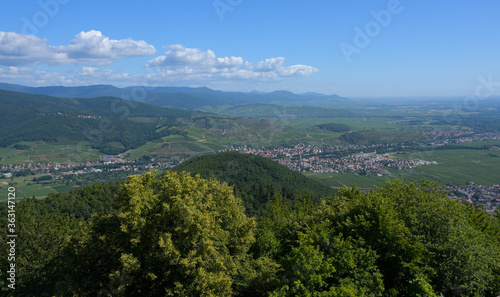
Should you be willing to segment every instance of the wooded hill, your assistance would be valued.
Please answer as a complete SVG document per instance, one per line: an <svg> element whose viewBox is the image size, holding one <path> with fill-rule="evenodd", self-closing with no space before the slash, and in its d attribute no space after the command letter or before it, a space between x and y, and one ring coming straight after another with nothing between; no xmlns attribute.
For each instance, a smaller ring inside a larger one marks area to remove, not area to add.
<svg viewBox="0 0 500 297"><path fill-rule="evenodd" d="M314 201L319 201L319 198L333 196L335 191L327 186L317 181L311 179L276 162L264 157L253 155L234 152L228 152L219 154L196 157L188 160L173 168L174 171L179 173L183 171L189 172L193 174L199 174L206 179L213 178L234 187L234 192L236 196L241 198L247 214L250 215L262 214L267 205L268 201L278 194L285 198L289 205L295 203L297 199L303 195L308 196Z"/></svg>

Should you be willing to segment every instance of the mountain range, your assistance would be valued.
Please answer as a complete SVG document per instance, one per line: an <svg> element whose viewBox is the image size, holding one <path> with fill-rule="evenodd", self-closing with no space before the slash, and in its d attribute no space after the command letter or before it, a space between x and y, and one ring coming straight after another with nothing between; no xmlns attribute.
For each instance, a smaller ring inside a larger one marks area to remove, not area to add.
<svg viewBox="0 0 500 297"><path fill-rule="evenodd" d="M71 87L57 86L33 87L3 83L0 83L0 89L4 90L65 98L92 98L106 96L110 96L150 104L156 106L193 110L224 105L259 104L302 105L329 106L347 102L347 99L336 95L327 95L313 92L298 94L281 90L268 93L255 92L228 92L215 90L205 87L192 88L190 87L153 87L155 88L141 86L120 88L110 85L96 85Z"/></svg>

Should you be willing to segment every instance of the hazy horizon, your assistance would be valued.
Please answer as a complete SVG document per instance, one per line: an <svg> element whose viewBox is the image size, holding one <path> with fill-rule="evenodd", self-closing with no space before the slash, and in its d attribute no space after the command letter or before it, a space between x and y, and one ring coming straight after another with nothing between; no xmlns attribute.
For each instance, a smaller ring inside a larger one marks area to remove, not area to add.
<svg viewBox="0 0 500 297"><path fill-rule="evenodd" d="M337 96L348 99L357 100L386 100L390 101L399 100L459 100L466 99L468 95L455 95L431 96L433 95L426 96L422 95L418 96L405 95L399 96L350 96L348 97L341 94L327 94L313 91L299 92L294 92L290 90L280 89L268 91L253 90L249 91L242 91L234 90L228 91L220 89L211 88L208 86L185 86L187 85L175 86L164 85L162 86L151 86L131 85L122 87L111 84L94 84L73 86L55 85L36 86L25 84L11 84L20 86L33 88L56 87L64 87L71 88L101 86L110 86L118 88L135 88L133 87L145 88L148 90L153 90L156 88L208 88L214 91L242 93L254 93L267 94L275 92L290 92L297 95L306 95L310 93L327 96ZM493 100L500 99L500 95L493 95L488 97ZM0 80L0 84L6 83L1 81Z"/></svg>

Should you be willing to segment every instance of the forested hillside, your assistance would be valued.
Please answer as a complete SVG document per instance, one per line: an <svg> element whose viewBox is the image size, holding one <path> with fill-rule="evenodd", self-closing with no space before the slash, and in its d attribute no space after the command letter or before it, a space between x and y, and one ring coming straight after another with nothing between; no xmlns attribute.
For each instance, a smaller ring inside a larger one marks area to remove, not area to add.
<svg viewBox="0 0 500 297"><path fill-rule="evenodd" d="M179 172L185 171L194 174L200 174L204 179L213 178L225 182L234 187L235 196L242 198L247 214L253 215L262 213L270 199L278 194L285 198L290 203L295 202L302 195L310 196L313 201L317 201L321 198L333 196L335 191L320 182L310 179L270 159L258 156L233 152L215 154L193 158L173 168L174 171Z"/></svg>
<svg viewBox="0 0 500 297"><path fill-rule="evenodd" d="M168 129L181 120L188 120L202 113L165 108L160 108L140 103L132 102L112 97L107 97L84 99L57 98L53 97L5 91L0 91L0 132L2 136L0 140L0 147L5 147L21 141L34 141L57 142L62 140L81 141L88 142L94 148L105 154L117 154L140 146L153 140L169 135L180 133L177 129ZM144 122L134 121L135 118L145 118L154 118L157 122Z"/></svg>
<svg viewBox="0 0 500 297"><path fill-rule="evenodd" d="M230 187L217 181L167 171L160 179L151 174L133 176L115 192L115 185L87 187L78 192L51 198L42 203L29 199L17 205L16 218L18 241L16 247L16 291L7 291L8 277L5 269L1 271L0 284L5 296L61 296L489 296L500 295L500 214L489 215L482 210L469 207L447 198L439 185L427 181L407 183L397 179L365 194L357 188L344 189L315 203L302 195L292 207L279 195L274 196L264 214L255 218L246 217L240 198L234 196ZM88 218L87 206L106 205L113 199L112 209L95 209L98 214ZM74 208L82 208L82 212L64 206L63 199L72 204L76 198L85 200ZM7 257L1 257L0 264L7 268ZM1 216L2 224L6 225L7 216ZM4 253L8 254L9 245L3 245ZM2 228L0 232L6 238L6 228ZM94 194L100 202L91 202Z"/></svg>

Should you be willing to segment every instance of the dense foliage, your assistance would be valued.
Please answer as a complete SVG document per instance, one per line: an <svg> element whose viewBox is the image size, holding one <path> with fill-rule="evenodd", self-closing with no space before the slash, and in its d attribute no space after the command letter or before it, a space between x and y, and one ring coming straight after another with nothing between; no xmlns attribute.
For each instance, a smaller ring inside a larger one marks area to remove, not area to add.
<svg viewBox="0 0 500 297"><path fill-rule="evenodd" d="M113 205L115 197L119 190L121 183L113 182L108 183L95 184L72 190L66 193L49 194L47 198L36 201L37 208L46 209L51 213L64 214L68 214L79 220L86 220L90 218L92 214L105 215L114 211Z"/></svg>
<svg viewBox="0 0 500 297"><path fill-rule="evenodd" d="M117 214L93 218L81 237L76 238L69 243L66 251L68 259L65 268L70 270L68 279L72 285L65 287L68 295L76 292L80 295L143 296L230 296L243 280L237 280L235 276L241 276L248 273L252 260L247 252L254 239L253 232L255 221L245 216L240 201L234 197L230 188L215 181L207 181L187 174L179 175L168 172L160 179L156 179L152 173L141 176L132 176L119 193L116 204ZM90 275L87 271L94 271Z"/></svg>
<svg viewBox="0 0 500 297"><path fill-rule="evenodd" d="M261 214L264 210L268 202L275 194L279 194L291 203L304 193L311 195L312 201L317 201L322 197L332 196L335 192L330 188L317 181L308 178L297 172L293 171L278 163L263 157L252 155L233 152L215 154L190 159L173 168L174 171L179 172L185 171L194 174L199 174L204 178L214 178L218 180L223 181L234 187L235 196L242 198L247 214L252 215Z"/></svg>
<svg viewBox="0 0 500 297"><path fill-rule="evenodd" d="M116 182L107 182L109 183L94 184L74 189L68 192L54 194L50 193L45 199L31 199L21 200L16 202L18 206L22 206L27 203L33 203L36 212L42 212L46 211L58 215L68 215L80 221L89 219L92 214L103 215L108 214L114 211L113 205L115 197L119 190L122 183ZM0 207L0 214L1 218L7 217L8 209L5 207Z"/></svg>
<svg viewBox="0 0 500 297"><path fill-rule="evenodd" d="M151 174L131 176L125 184L97 185L64 195L50 197L41 203L29 198L17 206L18 243L16 250L17 281L15 293L6 287L6 269L1 270L0 284L3 291L2 296L306 296L495 296L500 295L500 213L490 214L447 198L440 185L427 181L406 183L397 179L364 194L359 188L344 188L335 195L313 203L308 195L298 195L292 208L288 200L277 194L272 198L263 215L252 219L246 216L240 199L234 196L231 187L215 180L167 171L160 179ZM89 218L87 209L79 213L78 199L87 200L86 205L106 205L113 200L113 207ZM7 257L1 257L0 267L7 267ZM92 202L92 196L102 197L103 201ZM75 204L75 209L63 204ZM0 232L6 238L5 227Z"/></svg>

